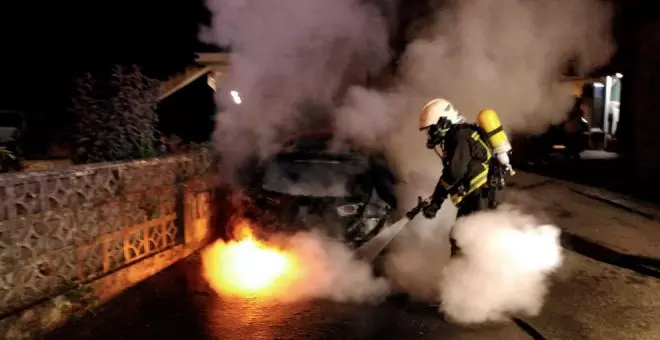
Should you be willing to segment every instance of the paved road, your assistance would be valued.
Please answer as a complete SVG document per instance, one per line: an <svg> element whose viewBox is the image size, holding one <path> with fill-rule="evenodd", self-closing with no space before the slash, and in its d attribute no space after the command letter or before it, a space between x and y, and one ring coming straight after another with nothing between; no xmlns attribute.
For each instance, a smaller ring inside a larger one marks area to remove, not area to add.
<svg viewBox="0 0 660 340"><path fill-rule="evenodd" d="M631 173L629 164L625 164L626 160L621 158L614 153L597 150L586 150L581 155L581 160L577 162L568 162L561 157L554 157L550 158L548 163L544 165L539 164L533 165L526 164L527 162L520 162L516 165L522 170L529 171L542 175L566 180L587 185L601 188L641 198L648 201L660 204L660 197L656 191L647 191L648 187L645 183L636 181L634 174Z"/></svg>
<svg viewBox="0 0 660 340"><path fill-rule="evenodd" d="M462 339L528 339L533 338L513 323L467 329L446 323L434 309L394 300L377 306L350 305L325 302L312 302L287 305L268 305L255 301L224 300L216 297L199 276L199 258L193 256L128 291L102 308L98 313L69 324L49 335L45 339L224 339ZM566 232L563 239L565 247L571 250L551 289L547 304L541 315L528 321L548 339L650 339L660 339L660 265L648 257L660 258L660 223L593 201L572 192L563 185L531 175L519 177L517 187L526 189L513 195L530 210L543 211ZM635 257L628 254L642 255L646 257Z"/></svg>
<svg viewBox="0 0 660 340"><path fill-rule="evenodd" d="M464 329L444 322L436 311L428 307L395 300L376 306L338 304L329 302L313 302L283 305L241 300L224 300L215 296L199 276L199 256L193 256L151 279L135 287L104 307L95 316L91 315L52 333L46 339L202 339L256 339L406 339L527 339L531 338L513 323L476 329Z"/></svg>

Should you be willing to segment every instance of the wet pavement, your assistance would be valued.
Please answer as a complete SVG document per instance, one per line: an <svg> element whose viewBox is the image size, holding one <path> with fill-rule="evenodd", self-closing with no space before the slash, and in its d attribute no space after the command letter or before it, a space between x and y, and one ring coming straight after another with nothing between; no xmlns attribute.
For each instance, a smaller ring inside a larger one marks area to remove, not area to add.
<svg viewBox="0 0 660 340"><path fill-rule="evenodd" d="M317 301L284 305L242 300L219 299L199 275L200 259L196 255L175 265L129 290L104 306L97 313L70 323L50 334L44 339L230 339L462 339L530 339L534 338L513 322L470 328L449 324L433 308L393 299L379 305L354 305ZM555 278L545 307L540 316L526 320L547 339L628 339L643 340L660 339L660 222L587 198L571 191L564 183L521 172L510 192L511 201L552 221L565 231L561 242L567 250L565 263Z"/></svg>
<svg viewBox="0 0 660 340"><path fill-rule="evenodd" d="M290 304L276 304L253 300L228 300L217 297L199 276L200 263L199 257L195 255L131 289L104 306L94 315L90 315L69 324L45 337L45 339L114 339L228 339L254 340L279 339L473 339L530 339L529 335L512 323L468 329L446 323L435 309L397 299L378 305L353 305L319 301Z"/></svg>

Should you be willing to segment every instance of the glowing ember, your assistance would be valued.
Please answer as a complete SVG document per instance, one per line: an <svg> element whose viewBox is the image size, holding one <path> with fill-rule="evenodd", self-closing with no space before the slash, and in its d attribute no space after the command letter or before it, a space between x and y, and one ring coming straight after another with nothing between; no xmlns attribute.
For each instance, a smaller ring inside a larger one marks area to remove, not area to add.
<svg viewBox="0 0 660 340"><path fill-rule="evenodd" d="M222 295L245 296L268 296L277 295L280 289L295 277L297 270L293 256L280 249L268 245L254 238L250 227L245 223L240 223L238 230L238 240L227 242L218 241L204 252L203 257L205 277L215 291Z"/></svg>

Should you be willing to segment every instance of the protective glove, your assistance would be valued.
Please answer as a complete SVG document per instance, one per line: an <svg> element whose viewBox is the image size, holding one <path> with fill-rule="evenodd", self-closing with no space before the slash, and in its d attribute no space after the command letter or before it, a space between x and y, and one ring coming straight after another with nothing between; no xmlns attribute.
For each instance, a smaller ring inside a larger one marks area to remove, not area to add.
<svg viewBox="0 0 660 340"><path fill-rule="evenodd" d="M442 202L431 202L423 208L423 214L427 219L431 219L435 218L436 215L442 204Z"/></svg>

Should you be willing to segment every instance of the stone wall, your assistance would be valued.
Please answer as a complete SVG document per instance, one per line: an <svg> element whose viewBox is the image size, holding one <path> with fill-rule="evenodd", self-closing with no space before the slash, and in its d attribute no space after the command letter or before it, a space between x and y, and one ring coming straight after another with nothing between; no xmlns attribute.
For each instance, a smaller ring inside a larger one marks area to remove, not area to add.
<svg viewBox="0 0 660 340"><path fill-rule="evenodd" d="M205 177L210 167L209 158L204 152L150 160L69 167L63 170L13 174L0 176L0 338L28 338L55 326L77 311L88 309L92 297L96 304L111 298L125 289L154 274L203 246L208 239L212 184ZM77 297L71 297L71 291L78 291ZM60 311L56 318L50 314Z"/></svg>

